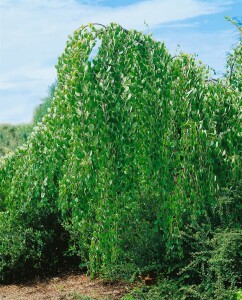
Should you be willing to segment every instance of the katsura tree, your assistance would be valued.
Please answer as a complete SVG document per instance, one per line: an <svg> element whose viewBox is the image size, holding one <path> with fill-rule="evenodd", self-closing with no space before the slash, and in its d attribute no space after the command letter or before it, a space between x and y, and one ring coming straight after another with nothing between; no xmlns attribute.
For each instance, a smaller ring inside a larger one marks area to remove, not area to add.
<svg viewBox="0 0 242 300"><path fill-rule="evenodd" d="M127 277L140 273L152 273L163 272L175 274L188 263L194 242L184 239L186 233L195 234L203 229L205 233L217 228L240 228L239 203L224 201L224 193L238 195L238 183L241 176L240 105L241 95L237 89L221 80L211 81L209 69L195 60L192 56L182 53L174 57L167 50L164 44L134 30L126 30L116 24L104 25L90 24L77 29L69 38L64 53L57 59L58 84L48 113L35 128L27 143L0 163L0 237L0 273L3 280L32 268L38 270L60 264L66 254L78 258L80 265L86 267L92 276ZM92 56L95 45L99 45L96 56Z"/></svg>

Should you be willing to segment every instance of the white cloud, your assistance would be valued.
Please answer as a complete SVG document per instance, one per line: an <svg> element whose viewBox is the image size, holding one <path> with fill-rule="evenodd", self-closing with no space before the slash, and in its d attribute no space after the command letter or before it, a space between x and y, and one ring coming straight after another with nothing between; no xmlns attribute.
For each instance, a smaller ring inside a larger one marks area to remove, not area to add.
<svg viewBox="0 0 242 300"><path fill-rule="evenodd" d="M8 120L12 122L21 122L30 118L27 114L31 114L35 106L46 93L48 87L56 78L54 66L57 61L57 56L61 54L64 49L68 34L72 34L73 30L84 24L95 22L106 24L113 22L119 23L126 28L133 28L141 30L145 30L144 20L148 23L151 30L155 30L162 23L187 20L194 17L221 12L230 2L224 1L180 0L157 0L143 1L127 6L117 7L103 6L100 0L93 1L57 0L1 0L0 5L0 122ZM14 107L22 107L15 110L14 118L12 112ZM26 116L22 110L26 109Z"/></svg>

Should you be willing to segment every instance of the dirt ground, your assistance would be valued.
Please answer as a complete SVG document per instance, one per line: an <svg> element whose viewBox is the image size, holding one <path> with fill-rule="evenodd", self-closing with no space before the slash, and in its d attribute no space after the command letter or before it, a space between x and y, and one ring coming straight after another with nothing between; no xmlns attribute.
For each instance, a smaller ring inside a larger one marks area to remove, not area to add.
<svg viewBox="0 0 242 300"><path fill-rule="evenodd" d="M57 300L92 300L96 299L115 300L121 299L123 295L127 293L132 288L129 285L121 282L115 283L106 282L100 279L92 280L85 275L66 275L64 276L56 277L46 280L33 282L28 284L14 285L16 284L8 285L0 285L0 300L48 300L46 299Z"/></svg>

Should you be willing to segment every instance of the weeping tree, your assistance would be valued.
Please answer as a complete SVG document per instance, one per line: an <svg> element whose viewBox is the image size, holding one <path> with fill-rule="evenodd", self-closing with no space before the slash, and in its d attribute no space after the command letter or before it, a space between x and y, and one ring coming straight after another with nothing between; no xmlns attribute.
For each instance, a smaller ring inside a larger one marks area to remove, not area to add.
<svg viewBox="0 0 242 300"><path fill-rule="evenodd" d="M239 180L241 176L241 144L239 110L241 95L238 89L221 81L213 82L208 68L196 62L193 57L182 53L175 57L169 54L164 44L134 30L126 30L115 24L104 26L89 24L78 29L68 39L64 53L58 59L58 83L48 113L35 128L27 143L13 154L1 161L0 168L0 272L2 280L11 279L30 270L39 271L61 265L65 255L76 257L81 266L85 266L92 276L102 275L111 277L130 276L137 273L165 272L169 274L175 274L189 263L189 258L195 242L184 239L185 233L195 234L203 229L204 234L217 228L232 228L239 232L240 224ZM96 44L100 43L96 57L90 57Z"/></svg>

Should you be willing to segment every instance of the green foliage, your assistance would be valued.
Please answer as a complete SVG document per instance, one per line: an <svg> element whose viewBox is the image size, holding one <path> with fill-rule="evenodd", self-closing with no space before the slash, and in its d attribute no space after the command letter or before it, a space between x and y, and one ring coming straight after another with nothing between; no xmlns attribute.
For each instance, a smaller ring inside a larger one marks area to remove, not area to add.
<svg viewBox="0 0 242 300"><path fill-rule="evenodd" d="M242 298L242 290L238 290L235 295L235 299L237 300L241 300Z"/></svg>
<svg viewBox="0 0 242 300"><path fill-rule="evenodd" d="M35 109L33 117L33 124L36 125L39 123L37 122L41 122L43 117L48 113L48 109L50 108L54 95L55 90L57 86L57 82L54 82L49 88L49 92L48 96L43 99L41 104Z"/></svg>
<svg viewBox="0 0 242 300"><path fill-rule="evenodd" d="M1 259L0 264L0 281L8 282L11 281L19 281L23 278L30 278L34 275L39 274L46 274L55 272L57 270L57 266L63 266L63 257L59 257L60 250L65 251L66 247L64 238L60 239L60 234L64 234L64 230L61 231L61 226L56 226L55 216L47 208L42 210L38 209L33 212L25 207L19 212L12 213L7 212L1 213L0 218L1 241L0 246ZM29 218L25 216L29 214ZM39 273L41 269L43 273ZM57 253L57 247L59 248Z"/></svg>
<svg viewBox="0 0 242 300"><path fill-rule="evenodd" d="M12 125L6 124L1 124L0 127L0 157L5 155L6 154L11 151L13 151L19 146L23 145L27 140L33 128L34 127L30 124Z"/></svg>
<svg viewBox="0 0 242 300"><path fill-rule="evenodd" d="M132 292L126 295L121 299L123 300L161 300L159 299L166 300L175 300L179 299L180 300L184 299L183 294L176 281L172 280L164 279L162 279L157 285L149 287L150 286L145 286L145 285L139 288L135 288Z"/></svg>
<svg viewBox="0 0 242 300"><path fill-rule="evenodd" d="M43 99L43 103L38 106L35 110L33 118L33 124L20 124L16 125L4 124L0 124L0 157L5 155L14 150L25 143L26 143L29 136L33 130L33 127L39 123L37 122L41 122L43 117L47 114L54 96L54 92L57 85L56 81L50 86L49 91L49 95Z"/></svg>
<svg viewBox="0 0 242 300"><path fill-rule="evenodd" d="M186 267L181 270L177 275L172 278L160 278L157 284L153 286L144 286L133 291L122 299L129 300L140 299L144 300L167 299L183 299L206 300L214 299L219 300L227 299L230 300L236 299L235 295L240 293L236 292L236 282L240 281L242 277L241 266L242 268L242 234L241 230L232 229L232 230L219 230L212 232L204 228L189 229L183 238L192 249L188 252L190 253L189 262L186 263Z"/></svg>
<svg viewBox="0 0 242 300"><path fill-rule="evenodd" d="M233 299L236 288L236 283L238 283L242 277L241 266L242 268L242 234L241 230L237 229L218 230L214 232L211 232L204 230L198 230L192 235L186 237L187 241L193 248L191 255L190 261L184 269L178 274L183 276L189 284L189 286L183 289L194 299L202 299L207 300L212 299L216 299L220 300L225 299Z"/></svg>
<svg viewBox="0 0 242 300"><path fill-rule="evenodd" d="M228 54L227 61L226 72L226 76L225 76L227 80L231 86L232 87L236 89L241 93L242 91L242 20L236 19L227 18L228 22L229 21L236 26L239 32L239 38L237 44L233 47L232 51Z"/></svg>
<svg viewBox="0 0 242 300"><path fill-rule="evenodd" d="M26 144L0 163L0 207L1 211L0 272L3 280L34 265L39 271L46 267L42 263L57 265L68 248L68 254L78 257L82 265L87 266L91 276L102 276L116 278L163 272L168 278L181 273L181 282L189 284L190 290L216 297L219 291L232 291L239 282L240 268L235 266L241 250L239 242L240 230L241 197L239 184L241 177L241 129L240 109L241 93L231 82L218 81L215 85L210 79L209 69L202 65L197 65L193 57L182 53L174 58L167 51L164 45L136 31L127 31L115 23L107 27L98 29L91 25L77 29L67 42L66 48L57 65L58 83L48 112L35 128ZM177 295L172 281L168 281L150 292L153 298L163 293L167 286L172 286L172 297ZM102 41L97 56L91 61L89 57L98 39ZM205 258L207 264L201 265ZM28 242L29 232L32 238Z"/></svg>

